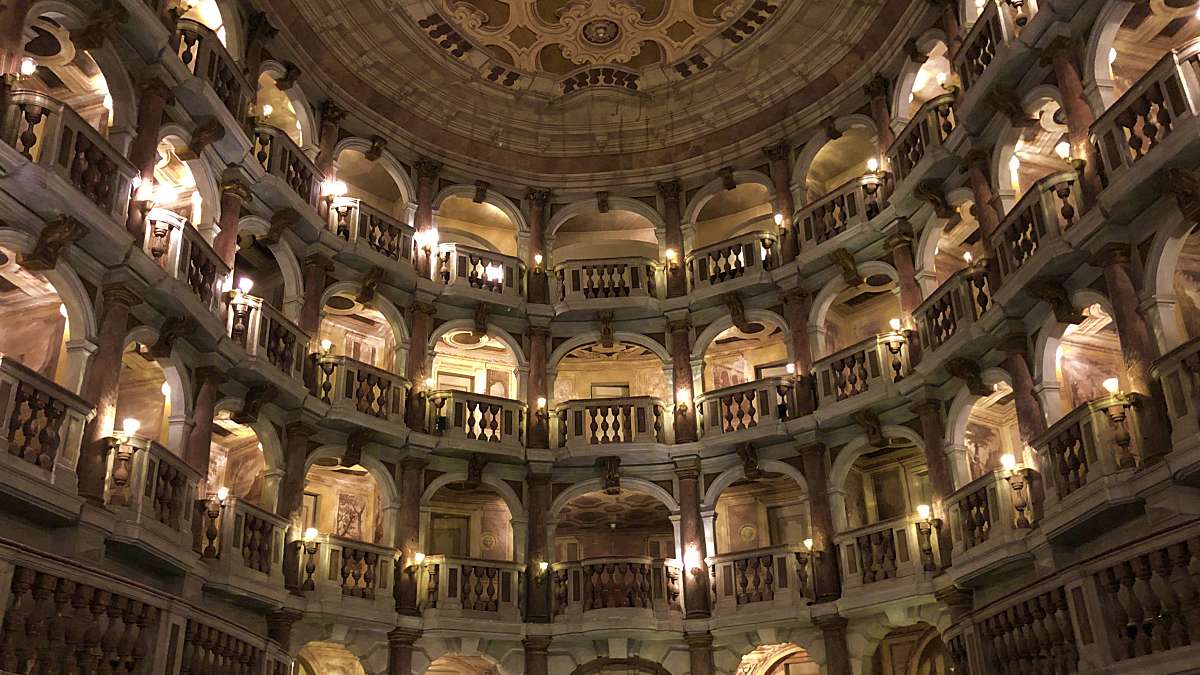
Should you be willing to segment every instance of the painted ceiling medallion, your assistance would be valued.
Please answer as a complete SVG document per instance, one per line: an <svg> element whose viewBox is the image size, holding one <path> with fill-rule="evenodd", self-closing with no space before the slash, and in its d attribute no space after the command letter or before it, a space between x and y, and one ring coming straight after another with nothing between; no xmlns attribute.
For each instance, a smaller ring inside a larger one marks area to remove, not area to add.
<svg viewBox="0 0 1200 675"><path fill-rule="evenodd" d="M594 44L599 45L604 45L616 40L620 32L620 28L618 24L611 20L607 19L593 19L584 25L583 30L583 35L585 39Z"/></svg>

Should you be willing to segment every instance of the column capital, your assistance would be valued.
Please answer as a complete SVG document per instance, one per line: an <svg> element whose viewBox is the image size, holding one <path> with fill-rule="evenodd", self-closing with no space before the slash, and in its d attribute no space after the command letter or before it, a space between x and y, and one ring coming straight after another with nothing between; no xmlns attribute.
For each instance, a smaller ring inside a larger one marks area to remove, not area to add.
<svg viewBox="0 0 1200 675"><path fill-rule="evenodd" d="M922 416L934 413L941 415L943 410L943 402L937 399L928 398L918 401L910 406L910 410Z"/></svg>
<svg viewBox="0 0 1200 675"><path fill-rule="evenodd" d="M691 330L692 325L689 317L685 317L683 318L669 320L667 325L669 333L683 332Z"/></svg>
<svg viewBox="0 0 1200 675"><path fill-rule="evenodd" d="M684 639L690 649L711 649L713 645L713 635L709 632L704 632L700 633L684 633Z"/></svg>
<svg viewBox="0 0 1200 675"><path fill-rule="evenodd" d="M149 96L160 98L165 104L169 105L173 103L175 99L173 89L168 85L158 76L154 76L141 80L138 84L139 90L139 94L144 97Z"/></svg>
<svg viewBox="0 0 1200 675"><path fill-rule="evenodd" d="M31 251L27 254L18 254L18 263L27 269L39 271L53 269L57 264L60 254L87 234L88 228L76 219L66 215L61 215L55 219L46 221Z"/></svg>
<svg viewBox="0 0 1200 675"><path fill-rule="evenodd" d="M226 196L236 198L242 203L250 201L252 197L252 193L248 185L241 177L231 176L232 177L223 178L221 186L223 200Z"/></svg>
<svg viewBox="0 0 1200 675"><path fill-rule="evenodd" d="M442 167L441 163L424 156L421 156L414 164L417 174L419 180L426 181L434 181L438 176Z"/></svg>
<svg viewBox="0 0 1200 675"><path fill-rule="evenodd" d="M809 302L812 297L811 293L802 288L798 287L787 290L782 293L782 298L785 305L792 304L800 304Z"/></svg>
<svg viewBox="0 0 1200 675"><path fill-rule="evenodd" d="M965 168L983 170L986 174L989 170L991 155L990 151L982 148L973 148L964 155L962 161Z"/></svg>
<svg viewBox="0 0 1200 675"><path fill-rule="evenodd" d="M551 645L552 640L551 636L539 635L528 635L522 641L525 652L542 653L546 653Z"/></svg>
<svg viewBox="0 0 1200 675"><path fill-rule="evenodd" d="M321 104L320 111L321 124L329 124L338 125L345 119L347 112L340 106L331 99L327 99Z"/></svg>
<svg viewBox="0 0 1200 675"><path fill-rule="evenodd" d="M885 240L885 245L887 249L892 250L906 246L911 246L914 240L914 234L910 231L899 230L889 235Z"/></svg>
<svg viewBox="0 0 1200 675"><path fill-rule="evenodd" d="M1028 343L1028 336L1023 333L1010 333L1001 337L998 342L998 347L1007 354L1016 354L1023 355L1027 354L1029 350Z"/></svg>
<svg viewBox="0 0 1200 675"><path fill-rule="evenodd" d="M530 325L527 330L527 335L530 337L549 338L551 332L549 327Z"/></svg>
<svg viewBox="0 0 1200 675"><path fill-rule="evenodd" d="M784 139L772 145L766 146L762 150L767 156L769 160L773 162L780 161L785 161L789 159L790 150L790 146L786 139Z"/></svg>
<svg viewBox="0 0 1200 675"><path fill-rule="evenodd" d="M676 477L681 480L695 479L699 479L701 471L701 463L698 457L686 457L675 460L675 465L674 472Z"/></svg>
<svg viewBox="0 0 1200 675"><path fill-rule="evenodd" d="M410 306L410 310L415 313L421 314L432 317L436 315L437 311L436 306L433 304L417 300L413 300Z"/></svg>
<svg viewBox="0 0 1200 675"><path fill-rule="evenodd" d="M951 620L955 622L961 621L967 618L973 609L973 591L968 588L953 585L935 590L934 596L937 601L947 607L951 616Z"/></svg>
<svg viewBox="0 0 1200 675"><path fill-rule="evenodd" d="M880 73L876 73L873 77L864 87L864 91L870 98L882 97L887 98L890 87L890 83L888 79Z"/></svg>
<svg viewBox="0 0 1200 675"><path fill-rule="evenodd" d="M812 616L812 621L820 629L823 634L840 635L844 635L848 625L848 619L837 614Z"/></svg>
<svg viewBox="0 0 1200 675"><path fill-rule="evenodd" d="M332 261L326 255L319 253L311 253L305 257L303 263L305 268L319 268L326 272L331 272L334 268Z"/></svg>
<svg viewBox="0 0 1200 675"><path fill-rule="evenodd" d="M672 179L664 181L660 181L656 183L656 187L665 200L670 201L679 199L681 193L682 187L678 179Z"/></svg>
<svg viewBox="0 0 1200 675"><path fill-rule="evenodd" d="M193 375L198 384L210 384L214 386L219 386L227 380L225 373L215 366L200 366L193 371Z"/></svg>
<svg viewBox="0 0 1200 675"><path fill-rule="evenodd" d="M400 460L400 468L408 470L422 470L429 465L428 458L409 455Z"/></svg>
<svg viewBox="0 0 1200 675"><path fill-rule="evenodd" d="M388 642L389 646L407 646L411 647L421 636L422 632L418 629L405 627L397 627L387 633Z"/></svg>
<svg viewBox="0 0 1200 675"><path fill-rule="evenodd" d="M813 442L801 446L798 450L798 454L802 457L806 457L817 456L823 458L826 451L826 447L824 443L818 442Z"/></svg>
<svg viewBox="0 0 1200 675"><path fill-rule="evenodd" d="M102 287L102 296L105 309L114 308L118 306L128 309L141 303L142 298L125 284L117 282L106 284Z"/></svg>
<svg viewBox="0 0 1200 675"><path fill-rule="evenodd" d="M526 191L526 199L533 205L544 207L549 201L551 194L551 189L544 187L529 186Z"/></svg>
<svg viewBox="0 0 1200 675"><path fill-rule="evenodd" d="M292 628L295 622L303 618L303 613L295 609L281 608L270 612L266 616L268 638L286 650L290 648L290 640Z"/></svg>
<svg viewBox="0 0 1200 675"><path fill-rule="evenodd" d="M318 432L318 428L312 424L302 421L294 421L283 426L288 439L294 437L306 440Z"/></svg>
<svg viewBox="0 0 1200 675"><path fill-rule="evenodd" d="M1129 245L1121 242L1110 242L1094 253L1090 257L1088 263L1094 267L1101 268L1116 264L1129 264L1132 260L1131 250Z"/></svg>
<svg viewBox="0 0 1200 675"><path fill-rule="evenodd" d="M1081 42L1076 38L1059 35L1061 36L1056 37L1045 47L1041 51L1040 63L1043 65L1051 65L1052 61L1057 57L1065 57L1073 60L1080 51Z"/></svg>

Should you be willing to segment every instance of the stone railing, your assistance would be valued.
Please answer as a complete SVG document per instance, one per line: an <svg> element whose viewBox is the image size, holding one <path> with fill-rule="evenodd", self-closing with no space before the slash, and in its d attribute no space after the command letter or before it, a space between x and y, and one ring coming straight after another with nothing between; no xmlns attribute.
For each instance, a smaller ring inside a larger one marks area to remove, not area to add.
<svg viewBox="0 0 1200 675"><path fill-rule="evenodd" d="M271 592L283 589L283 571L281 563L289 521L242 499L229 497L222 504L214 498L198 500L196 504L197 516L194 522L195 534L193 548L208 563L213 575L221 575L219 583L238 586L238 579L248 579L258 584L268 585Z"/></svg>
<svg viewBox="0 0 1200 675"><path fill-rule="evenodd" d="M1132 470L1141 465L1142 447L1138 409L1141 405L1149 405L1140 395L1116 393L1078 406L1031 443L1039 453L1042 472L1054 489L1047 489L1047 509L1092 483L1127 469Z"/></svg>
<svg viewBox="0 0 1200 675"><path fill-rule="evenodd" d="M296 382L302 383L304 367L308 351L309 336L263 299L236 291L231 294L226 320L226 335L245 349L251 359L262 360Z"/></svg>
<svg viewBox="0 0 1200 675"><path fill-rule="evenodd" d="M1070 673L1079 672L1079 655L1066 592L1062 586L1032 594L994 613L989 613L973 621L979 637L980 648L985 662L994 665L994 672L1015 675L1038 672Z"/></svg>
<svg viewBox="0 0 1200 675"><path fill-rule="evenodd" d="M11 480L15 488L20 489L29 480L51 485L68 495L75 495L76 469L83 428L91 412L91 406L74 394L11 358L0 354L0 426L4 431L0 439L5 451L0 454L0 464L6 469L0 473L0 482L7 483Z"/></svg>
<svg viewBox="0 0 1200 675"><path fill-rule="evenodd" d="M768 230L748 233L725 241L692 251L687 257L686 264L689 289L693 290L718 287L727 282L744 277L753 272L760 272L772 269L776 263L776 235Z"/></svg>
<svg viewBox="0 0 1200 675"><path fill-rule="evenodd" d="M1047 246L1075 223L1082 212L1082 206L1077 173L1070 171L1048 176L1037 182L1006 215L991 237L991 247L996 257L995 269L1001 283L1020 269L1042 248Z"/></svg>
<svg viewBox="0 0 1200 675"><path fill-rule="evenodd" d="M919 333L923 351L927 354L932 353L956 335L967 330L969 326L977 322L987 310L994 306L989 275L982 261L956 273L931 294L913 313Z"/></svg>
<svg viewBox="0 0 1200 675"><path fill-rule="evenodd" d="M517 258L460 244L440 244L436 258L431 266L434 280L439 281L452 288L467 288L498 295L516 302L525 299L525 265Z"/></svg>
<svg viewBox="0 0 1200 675"><path fill-rule="evenodd" d="M714 598L714 609L718 612L746 605L796 607L811 599L809 557L801 546L792 545L771 547L716 556L710 564L710 569L715 569Z"/></svg>
<svg viewBox="0 0 1200 675"><path fill-rule="evenodd" d="M596 610L644 609L660 617L682 609L682 584L680 564L674 560L653 559L648 557L604 557L552 564L548 572L552 582L553 609L555 616L573 616Z"/></svg>
<svg viewBox="0 0 1200 675"><path fill-rule="evenodd" d="M948 93L931 99L925 103L901 132L887 152L891 169L895 174L897 182L906 180L914 170L933 148L940 147L949 137L958 126L955 108L955 95Z"/></svg>
<svg viewBox="0 0 1200 675"><path fill-rule="evenodd" d="M1032 13L1030 8L1024 7L1016 8L1001 0L987 0L980 15L970 29L956 55L953 66L959 77L964 93L970 90L981 78L1005 47L1019 34L1020 28L1027 23Z"/></svg>
<svg viewBox="0 0 1200 675"><path fill-rule="evenodd" d="M923 553L920 546L921 536L913 520L906 515L837 534L834 538L834 544L840 547L843 582L846 588L865 586L889 580L912 576L927 568L931 557L930 551Z"/></svg>
<svg viewBox="0 0 1200 675"><path fill-rule="evenodd" d="M1000 469L981 476L956 491L946 499L943 507L948 517L953 546L953 560L956 565L962 561L962 554L990 544L994 547L1018 538L1036 525L1038 518L1033 498L1035 476L1030 469L1018 468L1011 471Z"/></svg>
<svg viewBox="0 0 1200 675"><path fill-rule="evenodd" d="M328 223L330 230L343 240L364 245L387 259L412 263L414 248L414 228L356 198L338 197L333 199L328 210Z"/></svg>
<svg viewBox="0 0 1200 675"><path fill-rule="evenodd" d="M316 208L318 203L318 194L320 187L320 175L316 166L284 131L272 126L260 124L253 128L253 154L266 172L282 181L302 201Z"/></svg>
<svg viewBox="0 0 1200 675"><path fill-rule="evenodd" d="M298 547L300 591L306 593L314 592L321 597L357 598L374 602L390 610L394 603L390 589L399 554L397 549L323 533L310 542L294 541L290 545Z"/></svg>
<svg viewBox="0 0 1200 675"><path fill-rule="evenodd" d="M851 180L819 199L800 208L793 218L794 226L800 237L801 248L811 248L869 221L880 213L886 204L886 189L884 174L868 174Z"/></svg>
<svg viewBox="0 0 1200 675"><path fill-rule="evenodd" d="M429 392L428 427L432 433L451 439L520 446L524 446L526 423L526 404L515 400L470 392L446 390Z"/></svg>
<svg viewBox="0 0 1200 675"><path fill-rule="evenodd" d="M18 151L28 160L56 174L72 185L91 202L118 221L124 223L131 193L132 180L137 169L102 135L65 104L38 92L18 89L9 92L3 128L3 141Z"/></svg>
<svg viewBox="0 0 1200 675"><path fill-rule="evenodd" d="M199 472L159 443L135 436L116 435L109 438L108 469L105 490L105 504L116 513L119 521L114 538L130 541L141 541L157 547L166 546L166 555L177 556L177 549L192 549L194 544L193 518L195 514L194 499L201 476Z"/></svg>
<svg viewBox="0 0 1200 675"><path fill-rule="evenodd" d="M909 372L910 351L907 336L903 333L886 333L866 338L858 343L815 362L813 367L818 385L818 401L821 406L852 398L874 390L882 390L906 376Z"/></svg>
<svg viewBox="0 0 1200 675"><path fill-rule="evenodd" d="M558 265L555 270L557 290L555 296L557 302L572 307L584 307L595 300L642 298L658 299L660 286L657 278L659 265L652 260L641 258L619 258L615 259L572 261Z"/></svg>
<svg viewBox="0 0 1200 675"><path fill-rule="evenodd" d="M1121 175L1152 153L1155 148L1163 144L1184 121L1195 117L1200 109L1200 78L1196 75L1200 63L1200 42L1191 42L1186 46L1165 56L1093 123L1091 134L1101 160L1101 173L1110 184L1118 181Z"/></svg>
<svg viewBox="0 0 1200 675"><path fill-rule="evenodd" d="M700 430L703 437L708 437L751 429L786 421L796 413L793 391L794 383L791 378L770 377L703 393L697 397L695 403L700 419Z"/></svg>
<svg viewBox="0 0 1200 675"><path fill-rule="evenodd" d="M405 378L345 356L323 355L313 355L314 362L311 377L310 392L320 400L336 409L343 408L386 421L399 423L403 421L404 401L409 384Z"/></svg>
<svg viewBox="0 0 1200 675"><path fill-rule="evenodd" d="M670 415L662 401L652 397L630 397L626 398L576 400L567 402L557 407L554 412L558 430L558 448L570 448L627 443L667 443L667 419Z"/></svg>
<svg viewBox="0 0 1200 675"><path fill-rule="evenodd" d="M216 316L220 316L225 292L232 286L232 272L212 247L187 219L169 210L154 208L147 216L143 246L143 250L171 277L185 284L204 307Z"/></svg>
<svg viewBox="0 0 1200 675"><path fill-rule="evenodd" d="M251 106L257 95L256 83L251 81L242 68L234 60L216 34L205 25L190 19L181 19L177 25L177 55L191 73L209 84L240 128L246 129Z"/></svg>
<svg viewBox="0 0 1200 675"><path fill-rule="evenodd" d="M460 558L442 555L430 555L423 561L419 589L423 609L436 609L439 613L448 612L478 613L500 620L519 620L519 606L525 566L514 562Z"/></svg>
<svg viewBox="0 0 1200 675"><path fill-rule="evenodd" d="M1175 451L1194 448L1200 441L1200 338L1196 338L1181 345L1158 359L1153 368L1153 374L1161 381L1172 425L1172 444Z"/></svg>

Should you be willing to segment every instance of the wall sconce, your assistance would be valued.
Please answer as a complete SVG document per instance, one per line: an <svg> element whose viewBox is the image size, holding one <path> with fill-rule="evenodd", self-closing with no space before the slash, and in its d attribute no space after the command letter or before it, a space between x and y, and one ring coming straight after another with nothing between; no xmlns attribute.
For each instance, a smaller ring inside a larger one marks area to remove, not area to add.
<svg viewBox="0 0 1200 675"><path fill-rule="evenodd" d="M205 515L207 522L205 533L206 544L201 556L205 559L214 559L218 557L218 552L215 542L219 533L217 522L225 508L229 493L229 489L221 485L214 494L209 496L205 503Z"/></svg>
<svg viewBox="0 0 1200 675"><path fill-rule="evenodd" d="M125 418L122 422L122 431L126 441L136 436L140 428L140 421L135 418Z"/></svg>
<svg viewBox="0 0 1200 675"><path fill-rule="evenodd" d="M550 565L548 561L543 560L538 562L538 570L540 574L544 574L548 572Z"/></svg>
<svg viewBox="0 0 1200 675"><path fill-rule="evenodd" d="M893 318L889 320L889 325L892 331L897 333L901 332L902 328L902 321L898 318Z"/></svg>
<svg viewBox="0 0 1200 675"><path fill-rule="evenodd" d="M676 410L677 414L686 414L688 411L688 407L691 402L691 391L685 387L677 390L676 395Z"/></svg>
<svg viewBox="0 0 1200 675"><path fill-rule="evenodd" d="M867 169L869 173L874 174L878 174L880 167L880 162L876 157L872 157L867 160Z"/></svg>
<svg viewBox="0 0 1200 675"><path fill-rule="evenodd" d="M774 215L774 222L777 227L782 227L784 222L784 218L782 213L776 212Z"/></svg>
<svg viewBox="0 0 1200 675"><path fill-rule="evenodd" d="M31 57L25 56L20 59L19 66L19 72L21 76L28 77L35 74L38 66L37 61Z"/></svg>
<svg viewBox="0 0 1200 675"><path fill-rule="evenodd" d="M704 571L702 566L704 561L699 554L698 550L693 546L689 546L685 551L683 560L685 569L691 574L697 576L702 575Z"/></svg>
<svg viewBox="0 0 1200 675"><path fill-rule="evenodd" d="M308 527L303 533L300 545L306 556L305 569L304 567L306 577L301 586L301 591L310 591L315 589L315 584L313 576L316 570L316 556L320 547L320 543L316 541L319 535L319 531L314 527Z"/></svg>
<svg viewBox="0 0 1200 675"><path fill-rule="evenodd" d="M229 301L232 314L232 324L230 328L230 337L245 347L247 335L249 314L252 308L246 297L253 288L253 280L248 277L240 277L236 286L229 295Z"/></svg>
<svg viewBox="0 0 1200 675"><path fill-rule="evenodd" d="M333 344L331 340L327 338L320 340L319 346L322 356L327 356L331 353Z"/></svg>
<svg viewBox="0 0 1200 675"><path fill-rule="evenodd" d="M1102 381L1102 387L1111 395L1115 395L1120 393L1120 388L1119 379L1116 377L1110 377Z"/></svg>
<svg viewBox="0 0 1200 675"><path fill-rule="evenodd" d="M788 375L795 376L797 370L795 364L790 362L785 365L785 369Z"/></svg>
<svg viewBox="0 0 1200 675"><path fill-rule="evenodd" d="M129 490L134 458L137 451L148 447L149 442L136 436L141 424L136 418L124 418L121 431L106 439L108 447L114 454L110 471L108 491L108 503L114 506L124 506L128 504Z"/></svg>
<svg viewBox="0 0 1200 675"><path fill-rule="evenodd" d="M321 193L327 200L331 202L336 198L344 196L348 192L348 188L345 182L332 178L328 178L321 183Z"/></svg>
<svg viewBox="0 0 1200 675"><path fill-rule="evenodd" d="M918 543L925 571L933 571L937 569L933 553L933 533L935 529L940 530L942 523L941 519L932 517L931 507L927 504L921 504L916 507L918 519L916 525L918 533Z"/></svg>
<svg viewBox="0 0 1200 675"><path fill-rule="evenodd" d="M973 254L969 251L964 251L963 256L962 255L964 261L968 267L973 266L974 260Z"/></svg>
<svg viewBox="0 0 1200 675"><path fill-rule="evenodd" d="M1054 152L1061 159L1065 161L1070 159L1072 152L1072 147L1069 141L1065 137L1055 145Z"/></svg>
<svg viewBox="0 0 1200 675"><path fill-rule="evenodd" d="M541 274L543 270L542 267L544 260L543 254L539 253L535 253L533 257L534 265L534 272L537 274Z"/></svg>
<svg viewBox="0 0 1200 675"><path fill-rule="evenodd" d="M1132 438L1127 424L1128 412L1132 405L1132 400L1120 389L1120 380L1116 377L1111 377L1103 380L1102 385L1109 395L1110 404L1106 408L1113 434L1113 439L1117 446L1116 456L1118 468L1124 469L1138 465L1140 461L1131 445Z"/></svg>
<svg viewBox="0 0 1200 675"><path fill-rule="evenodd" d="M433 390L436 386L436 381L434 377L430 376L424 379L424 384L427 390Z"/></svg>
<svg viewBox="0 0 1200 675"><path fill-rule="evenodd" d="M1012 491L1012 506L1016 512L1015 525L1019 528L1030 528L1031 522L1025 511L1029 508L1029 502L1025 490L1027 483L1026 468L1018 469L1015 456L1010 453L1001 454L1000 461L1004 478L1009 484Z"/></svg>
<svg viewBox="0 0 1200 675"><path fill-rule="evenodd" d="M678 266L678 252L673 248L667 248L664 253L664 256L669 270L675 270Z"/></svg>
<svg viewBox="0 0 1200 675"><path fill-rule="evenodd" d="M411 561L405 568L406 572L411 575L417 573L422 568L427 556L422 552L418 551L413 553Z"/></svg>
<svg viewBox="0 0 1200 675"><path fill-rule="evenodd" d="M439 234L437 228L431 228L419 231L414 235L414 239L417 246L428 254L438 245L439 239Z"/></svg>
<svg viewBox="0 0 1200 675"><path fill-rule="evenodd" d="M1003 453L1000 458L1000 462L1003 469L1008 472L1013 471L1016 465L1016 460L1013 454L1009 453Z"/></svg>

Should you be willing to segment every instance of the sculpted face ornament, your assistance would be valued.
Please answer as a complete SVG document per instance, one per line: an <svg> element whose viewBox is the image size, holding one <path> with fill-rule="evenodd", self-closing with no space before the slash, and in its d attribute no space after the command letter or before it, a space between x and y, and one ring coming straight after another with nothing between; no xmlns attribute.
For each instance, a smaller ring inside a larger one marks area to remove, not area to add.
<svg viewBox="0 0 1200 675"><path fill-rule="evenodd" d="M612 42L618 38L620 31L619 25L615 22L609 19L593 19L585 24L582 29L584 39L593 44L598 45L604 45Z"/></svg>

